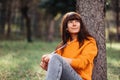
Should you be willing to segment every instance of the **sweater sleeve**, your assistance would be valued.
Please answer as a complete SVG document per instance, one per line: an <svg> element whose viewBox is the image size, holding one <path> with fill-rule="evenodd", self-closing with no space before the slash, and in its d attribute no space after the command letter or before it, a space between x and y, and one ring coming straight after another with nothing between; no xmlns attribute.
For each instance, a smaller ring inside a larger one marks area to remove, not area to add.
<svg viewBox="0 0 120 80"><path fill-rule="evenodd" d="M86 68L87 65L91 63L93 63L94 58L97 54L97 49L96 42L94 41L89 41L84 47L82 50L82 52L81 52L79 57L74 59L72 59L71 66L76 69L82 69Z"/></svg>

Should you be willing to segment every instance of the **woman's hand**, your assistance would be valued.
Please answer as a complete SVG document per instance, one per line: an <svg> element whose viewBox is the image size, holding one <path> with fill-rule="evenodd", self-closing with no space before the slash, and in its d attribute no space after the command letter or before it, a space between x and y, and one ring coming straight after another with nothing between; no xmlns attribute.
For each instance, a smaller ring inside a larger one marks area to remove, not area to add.
<svg viewBox="0 0 120 80"><path fill-rule="evenodd" d="M47 70L48 64L49 61L52 55L50 54L45 54L47 55L43 55L41 61L40 66L45 70Z"/></svg>

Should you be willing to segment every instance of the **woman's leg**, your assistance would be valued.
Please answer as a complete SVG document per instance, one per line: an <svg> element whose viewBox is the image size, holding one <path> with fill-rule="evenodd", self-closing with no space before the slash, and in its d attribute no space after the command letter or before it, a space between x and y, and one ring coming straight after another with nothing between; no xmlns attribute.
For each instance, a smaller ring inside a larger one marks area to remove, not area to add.
<svg viewBox="0 0 120 80"><path fill-rule="evenodd" d="M49 62L48 69L47 73L46 80L82 80L80 76L76 73L72 67L62 59L62 57L56 54L53 54L53 55Z"/></svg>

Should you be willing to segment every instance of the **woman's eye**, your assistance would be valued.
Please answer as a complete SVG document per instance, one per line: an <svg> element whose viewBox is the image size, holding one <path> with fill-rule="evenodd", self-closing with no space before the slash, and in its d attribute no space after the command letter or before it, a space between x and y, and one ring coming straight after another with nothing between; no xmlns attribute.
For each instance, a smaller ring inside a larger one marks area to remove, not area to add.
<svg viewBox="0 0 120 80"><path fill-rule="evenodd" d="M72 23L72 20L71 20L67 23Z"/></svg>

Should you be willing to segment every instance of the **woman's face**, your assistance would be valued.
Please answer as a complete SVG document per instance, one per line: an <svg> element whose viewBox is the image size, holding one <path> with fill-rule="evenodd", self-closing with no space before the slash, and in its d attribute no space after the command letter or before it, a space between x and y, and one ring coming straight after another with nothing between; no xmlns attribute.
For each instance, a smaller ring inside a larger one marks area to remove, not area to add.
<svg viewBox="0 0 120 80"><path fill-rule="evenodd" d="M70 34L77 34L80 30L80 22L77 20L69 20L67 24L67 28L68 26L67 30L68 30Z"/></svg>

